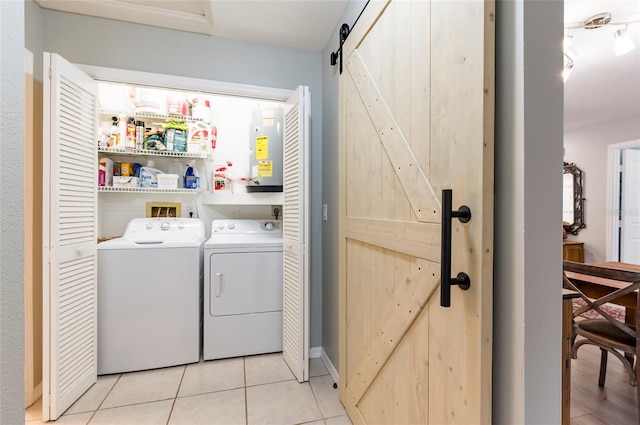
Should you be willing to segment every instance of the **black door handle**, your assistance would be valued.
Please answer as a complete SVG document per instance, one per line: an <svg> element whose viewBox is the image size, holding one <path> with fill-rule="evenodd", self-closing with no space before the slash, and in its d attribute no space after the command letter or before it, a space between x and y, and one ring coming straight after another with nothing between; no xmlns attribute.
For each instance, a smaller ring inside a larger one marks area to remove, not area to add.
<svg viewBox="0 0 640 425"><path fill-rule="evenodd" d="M471 284L470 278L466 273L461 272L454 278L451 277L451 249L452 227L452 219L457 218L463 223L469 222L471 218L471 212L468 206L464 205L455 211L452 211L452 189L442 189L442 195L441 250L441 301L440 303L442 307L450 307L451 289L451 285L457 285L464 290L468 290Z"/></svg>

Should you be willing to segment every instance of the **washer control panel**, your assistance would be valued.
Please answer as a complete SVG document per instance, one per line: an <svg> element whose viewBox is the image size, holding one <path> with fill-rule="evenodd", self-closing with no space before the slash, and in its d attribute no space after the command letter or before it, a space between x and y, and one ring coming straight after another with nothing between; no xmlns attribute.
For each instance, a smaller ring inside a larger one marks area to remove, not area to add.
<svg viewBox="0 0 640 425"><path fill-rule="evenodd" d="M187 241L205 237L204 223L200 219L194 218L139 218L130 221L123 237L138 243L172 241Z"/></svg>

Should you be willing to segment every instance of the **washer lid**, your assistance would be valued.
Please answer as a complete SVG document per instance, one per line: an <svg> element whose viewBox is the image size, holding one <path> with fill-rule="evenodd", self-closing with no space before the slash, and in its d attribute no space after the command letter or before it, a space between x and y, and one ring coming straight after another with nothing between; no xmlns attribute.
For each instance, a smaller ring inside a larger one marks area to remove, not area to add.
<svg viewBox="0 0 640 425"><path fill-rule="evenodd" d="M112 239L98 244L97 247L98 250L121 250L128 249L126 250L139 249L165 249L188 248L193 248L191 247L200 248L203 244L204 238L188 241L153 241L135 242L123 237L121 238Z"/></svg>

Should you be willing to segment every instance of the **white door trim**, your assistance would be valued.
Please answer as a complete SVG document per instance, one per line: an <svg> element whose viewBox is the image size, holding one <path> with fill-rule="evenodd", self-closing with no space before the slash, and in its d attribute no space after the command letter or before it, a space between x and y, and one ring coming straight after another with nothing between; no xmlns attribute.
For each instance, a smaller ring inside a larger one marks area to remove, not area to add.
<svg viewBox="0 0 640 425"><path fill-rule="evenodd" d="M635 147L640 147L640 139L608 145L608 154L607 165L608 163L606 196L607 201L606 228L606 257L607 261L618 261L618 250L619 238L617 229L618 225L619 207L617 200L617 195L620 190L619 174L620 170L620 158L622 150Z"/></svg>
<svg viewBox="0 0 640 425"><path fill-rule="evenodd" d="M25 407L32 405L40 396L38 389L39 385L34 382L35 371L34 334L34 299L33 287L34 283L34 248L33 244L34 214L34 186L32 176L28 173L24 173L24 180L25 226L24 230L25 260L24 288L25 293ZM33 170L34 136L34 119L33 115L34 97L34 57L31 51L24 49L25 59L25 138L24 142L25 170Z"/></svg>
<svg viewBox="0 0 640 425"><path fill-rule="evenodd" d="M171 75L119 69L78 64L73 64L95 80L154 87L160 87L185 91L190 90L218 94L240 96L285 102L296 90L284 89L225 82Z"/></svg>

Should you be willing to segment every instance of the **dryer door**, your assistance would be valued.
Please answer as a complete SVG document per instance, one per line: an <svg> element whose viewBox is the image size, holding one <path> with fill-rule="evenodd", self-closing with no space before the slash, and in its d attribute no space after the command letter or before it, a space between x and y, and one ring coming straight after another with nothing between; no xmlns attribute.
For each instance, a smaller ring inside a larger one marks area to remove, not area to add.
<svg viewBox="0 0 640 425"><path fill-rule="evenodd" d="M210 258L209 301L209 315L214 316L222 316L277 311L281 311L283 303L282 288L283 275L282 268L282 251L275 251L271 252L213 253Z"/></svg>

